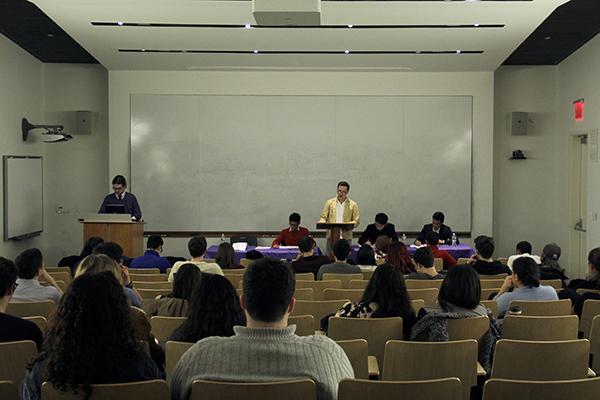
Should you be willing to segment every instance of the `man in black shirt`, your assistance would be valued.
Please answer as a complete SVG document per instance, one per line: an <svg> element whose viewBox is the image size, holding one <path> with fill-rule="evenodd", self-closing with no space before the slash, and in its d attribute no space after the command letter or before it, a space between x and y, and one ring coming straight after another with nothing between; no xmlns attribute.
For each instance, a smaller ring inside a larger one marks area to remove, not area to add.
<svg viewBox="0 0 600 400"><path fill-rule="evenodd" d="M424 225L420 233L414 243L418 246L426 243L426 237L429 232L436 232L439 236L439 245L448 245L452 244L452 229L448 226L444 224L445 216L441 211L436 211L432 216L432 223ZM457 241L458 244L458 238Z"/></svg>
<svg viewBox="0 0 600 400"><path fill-rule="evenodd" d="M298 273L307 273L309 272L314 274L315 278L320 267L325 264L332 262L327 256L314 255L315 242L309 235L304 237L299 240L299 254L297 259L292 262L292 268L295 274Z"/></svg>
<svg viewBox="0 0 600 400"><path fill-rule="evenodd" d="M6 310L9 302L16 287L17 273L17 269L13 261L0 257L0 292L2 297L0 299L0 342L10 342L15 341L30 340L35 342L39 350L41 348L43 336L37 325L32 322L13 316L6 314Z"/></svg>
<svg viewBox="0 0 600 400"><path fill-rule="evenodd" d="M476 250L476 260L471 266L477 271L479 275L493 275L504 274L511 275L511 270L505 265L498 261L494 261L492 257L495 247L494 242L492 237L484 236L477 236L474 241Z"/></svg>
<svg viewBox="0 0 600 400"><path fill-rule="evenodd" d="M373 245L378 237L383 235L389 237L393 241L399 241L395 230L395 226L388 222L388 216L384 213L378 213L375 217L375 224L369 224L357 242L361 245L365 244L369 245Z"/></svg>

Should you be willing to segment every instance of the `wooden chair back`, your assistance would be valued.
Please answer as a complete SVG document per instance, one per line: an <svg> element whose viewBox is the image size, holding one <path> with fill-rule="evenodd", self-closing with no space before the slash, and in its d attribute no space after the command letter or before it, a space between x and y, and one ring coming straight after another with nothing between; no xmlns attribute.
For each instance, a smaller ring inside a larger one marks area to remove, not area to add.
<svg viewBox="0 0 600 400"><path fill-rule="evenodd" d="M322 281L333 280L337 280L341 281L342 289L348 289L349 287L350 281L355 280L359 280L363 279L363 273L340 274L328 273L324 273Z"/></svg>
<svg viewBox="0 0 600 400"><path fill-rule="evenodd" d="M498 315L498 304L493 300L484 300L482 299L480 303L488 309L492 314L496 319Z"/></svg>
<svg viewBox="0 0 600 400"><path fill-rule="evenodd" d="M491 280L489 279L498 280L503 280L509 275L506 273L500 273L502 274L484 275L480 275L480 280Z"/></svg>
<svg viewBox="0 0 600 400"><path fill-rule="evenodd" d="M338 340L337 342L346 354L353 368L355 378L360 379L369 379L368 362L368 342L364 339L353 339L351 340Z"/></svg>
<svg viewBox="0 0 600 400"><path fill-rule="evenodd" d="M7 307L7 314L19 317L42 316L46 318L53 312L56 307L55 303L49 299L45 301L35 302L10 302Z"/></svg>
<svg viewBox="0 0 600 400"><path fill-rule="evenodd" d="M589 400L596 400L600 391L600 378L593 378L591 379L569 380L549 381L545 382L539 381L491 379L486 382L484 387L483 400L504 400L508 399L513 400L552 399Z"/></svg>
<svg viewBox="0 0 600 400"><path fill-rule="evenodd" d="M434 306L438 300L439 290L434 288L428 289L407 289L410 300L415 300L419 299L424 300L426 306Z"/></svg>
<svg viewBox="0 0 600 400"><path fill-rule="evenodd" d="M47 320L45 317L39 316L33 316L31 317L25 317L22 319L28 320L36 324L42 333L45 334L47 325Z"/></svg>
<svg viewBox="0 0 600 400"><path fill-rule="evenodd" d="M340 280L324 280L320 281L296 281L296 289L301 288L313 288L313 295L315 300L324 300L323 293L326 288L334 288L341 289L342 284Z"/></svg>
<svg viewBox="0 0 600 400"><path fill-rule="evenodd" d="M600 314L599 316L595 316L592 323L592 327L590 333L590 353L592 357L592 369L597 373L595 374L600 375Z"/></svg>
<svg viewBox="0 0 600 400"><path fill-rule="evenodd" d="M550 286L554 288L555 289L562 289L563 287L562 281L559 279L551 279L549 280L540 280L540 285L546 286Z"/></svg>
<svg viewBox="0 0 600 400"><path fill-rule="evenodd" d="M562 316L544 316L540 317L534 316L512 315L508 315L503 319L502 330L502 338L515 340L538 341L555 341L574 340L578 338L578 318L576 315Z"/></svg>
<svg viewBox="0 0 600 400"><path fill-rule="evenodd" d="M293 316L308 315L312 315L314 318L314 324L313 331L320 330L320 322L322 318L328 315L336 313L343 305L349 301L347 298L342 300L324 300L306 301L298 300L291 315Z"/></svg>
<svg viewBox="0 0 600 400"><path fill-rule="evenodd" d="M583 332L583 338L589 338L590 332L591 332L592 322L595 316L600 315L600 300L595 300L589 299L584 301L580 322L579 327L579 331Z"/></svg>
<svg viewBox="0 0 600 400"><path fill-rule="evenodd" d="M307 336L315 334L315 323L313 315L298 315L296 316L288 316L288 325L296 325L296 329L295 333L299 336Z"/></svg>
<svg viewBox="0 0 600 400"><path fill-rule="evenodd" d="M294 293L294 297L298 300L314 300L314 290L311 288L296 288Z"/></svg>
<svg viewBox="0 0 600 400"><path fill-rule="evenodd" d="M480 344L483 337L489 330L489 318L485 316L474 317L457 319L447 319L449 340L454 341L473 339L477 340Z"/></svg>
<svg viewBox="0 0 600 400"><path fill-rule="evenodd" d="M590 344L587 339L566 341L525 341L502 339L496 343L491 378L543 381L578 379L585 379L588 375L588 363Z"/></svg>
<svg viewBox="0 0 600 400"><path fill-rule="evenodd" d="M45 266L44 268L48 273L65 272L72 276L72 271L70 267L49 267Z"/></svg>
<svg viewBox="0 0 600 400"><path fill-rule="evenodd" d="M367 271L363 270L362 272L363 278L361 279L368 281L371 279L374 273L374 270L369 270Z"/></svg>
<svg viewBox="0 0 600 400"><path fill-rule="evenodd" d="M339 385L338 396L338 400L363 400L367 399L380 400L414 399L425 400L461 400L463 395L463 385L459 378L446 378L444 379L407 381L396 382L374 381L358 379L346 379L341 381Z"/></svg>
<svg viewBox="0 0 600 400"><path fill-rule="evenodd" d="M369 280L351 280L349 284L349 289L362 289L364 290L368 286Z"/></svg>
<svg viewBox="0 0 600 400"><path fill-rule="evenodd" d="M316 386L313 380L306 379L297 380L269 382L251 383L238 383L196 380L192 383L191 394L188 400L279 400L283 399L290 400L316 400Z"/></svg>
<svg viewBox="0 0 600 400"><path fill-rule="evenodd" d="M305 281L314 281L315 279L315 278L314 274L309 272L310 273L296 273L295 276L295 280L298 281L302 280Z"/></svg>
<svg viewBox="0 0 600 400"><path fill-rule="evenodd" d="M416 299L418 300L411 300L411 307L415 313L415 315L418 315L421 308L425 307L425 301L421 299Z"/></svg>
<svg viewBox="0 0 600 400"><path fill-rule="evenodd" d="M498 260L497 261L504 265L507 265L508 262L508 258L504 257L500 257L496 259Z"/></svg>
<svg viewBox="0 0 600 400"><path fill-rule="evenodd" d="M472 259L470 258L461 258L463 257L459 258L458 257L456 265L466 265L471 263L472 261Z"/></svg>
<svg viewBox="0 0 600 400"><path fill-rule="evenodd" d="M494 288L482 289L481 292L481 300L490 300L491 295L496 294L500 291L500 287L496 287L498 288Z"/></svg>
<svg viewBox="0 0 600 400"><path fill-rule="evenodd" d="M368 342L369 354L377 357L379 368L383 368L383 361L386 343L389 340L403 340L403 321L401 317L381 318L352 318L334 317L329 319L329 325L328 336L334 340L364 339Z"/></svg>
<svg viewBox="0 0 600 400"><path fill-rule="evenodd" d="M153 316L150 320L151 328L151 332L159 342L165 342L169 339L171 335L186 319L185 317L173 317L157 316Z"/></svg>
<svg viewBox="0 0 600 400"><path fill-rule="evenodd" d="M165 289L137 289L136 287L137 292L138 292L142 299L153 299L157 297L158 296L171 294L172 290L171 288Z"/></svg>
<svg viewBox="0 0 600 400"><path fill-rule="evenodd" d="M576 293L580 295L584 293L593 293L600 294L600 290L596 289L578 289L577 288Z"/></svg>
<svg viewBox="0 0 600 400"><path fill-rule="evenodd" d="M135 282L164 282L168 280L168 275L166 274L140 274L130 273L130 278L134 283L135 285Z"/></svg>
<svg viewBox="0 0 600 400"><path fill-rule="evenodd" d="M64 282L67 286L70 284L72 280L72 276L70 271L59 271L57 272L48 272L49 275L57 281L59 280Z"/></svg>
<svg viewBox="0 0 600 400"><path fill-rule="evenodd" d="M160 274L160 269L158 268L128 268L130 274L142 275L143 274Z"/></svg>
<svg viewBox="0 0 600 400"><path fill-rule="evenodd" d="M434 266L437 272L444 270L443 269L443 259L441 258L434 258Z"/></svg>
<svg viewBox="0 0 600 400"><path fill-rule="evenodd" d="M56 283L59 288L63 293L66 291L67 285L64 281L60 280L55 280ZM39 281L41 285L46 287L51 286L48 282L43 281Z"/></svg>
<svg viewBox="0 0 600 400"><path fill-rule="evenodd" d="M4 342L0 344L0 380L13 382L15 385L19 385L23 379L26 373L26 366L37 356L38 352L36 345L33 341L26 341Z"/></svg>
<svg viewBox="0 0 600 400"><path fill-rule="evenodd" d="M405 282L407 289L429 289L434 288L440 290L443 279L422 280L414 279L406 279Z"/></svg>
<svg viewBox="0 0 600 400"><path fill-rule="evenodd" d="M564 299L562 300L540 301L536 301L514 300L510 302L510 307L518 306L523 310L521 315L532 316L560 316L571 315L571 299Z"/></svg>
<svg viewBox="0 0 600 400"><path fill-rule="evenodd" d="M230 281L230 282L234 288L241 288L241 287L243 283L243 274L224 274L225 278Z"/></svg>
<svg viewBox="0 0 600 400"><path fill-rule="evenodd" d="M114 400L170 400L169 388L165 380L150 380L138 382L111 384L102 384L92 385L92 393L88 400L103 400L107 399ZM82 390L79 390L77 395L72 392L63 392L57 389L49 382L44 382L41 388L42 400L81 400L85 399L85 395Z"/></svg>
<svg viewBox="0 0 600 400"><path fill-rule="evenodd" d="M335 300L348 299L354 302L357 302L361 300L364 293L364 289L338 289L326 288L323 292L323 300Z"/></svg>
<svg viewBox="0 0 600 400"><path fill-rule="evenodd" d="M172 290L173 282L163 281L161 282L136 282L134 285L137 290L141 289L168 290Z"/></svg>
<svg viewBox="0 0 600 400"><path fill-rule="evenodd" d="M245 258L241 258L240 262L240 266L241 265L246 268L250 265L253 260L251 260L247 258L243 257Z"/></svg>
<svg viewBox="0 0 600 400"><path fill-rule="evenodd" d="M20 397L18 392L17 385L10 381L0 381L0 399L5 400L20 400Z"/></svg>
<svg viewBox="0 0 600 400"><path fill-rule="evenodd" d="M194 343L183 342L175 341L167 341L165 345L165 369L166 379L169 384L174 370L177 363L181 357Z"/></svg>
<svg viewBox="0 0 600 400"><path fill-rule="evenodd" d="M483 279L485 280L480 280L481 289L489 289L500 288L505 280L499 279Z"/></svg>

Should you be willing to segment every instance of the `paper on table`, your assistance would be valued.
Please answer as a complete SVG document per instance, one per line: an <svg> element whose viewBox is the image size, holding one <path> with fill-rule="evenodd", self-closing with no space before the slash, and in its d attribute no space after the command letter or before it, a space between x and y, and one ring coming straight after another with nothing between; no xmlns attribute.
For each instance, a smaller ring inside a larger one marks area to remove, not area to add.
<svg viewBox="0 0 600 400"><path fill-rule="evenodd" d="M414 244L411 244L410 246L411 248L415 248L419 249L417 248L427 247L427 244L423 244L418 246Z"/></svg>
<svg viewBox="0 0 600 400"><path fill-rule="evenodd" d="M271 247L269 246L258 246L254 249L257 250L264 250L271 249Z"/></svg>
<svg viewBox="0 0 600 400"><path fill-rule="evenodd" d="M298 246L279 246L280 249L290 249L294 250L298 249Z"/></svg>
<svg viewBox="0 0 600 400"><path fill-rule="evenodd" d="M236 251L245 251L247 247L248 243L244 242L236 242L238 243L233 243L232 246L235 252Z"/></svg>

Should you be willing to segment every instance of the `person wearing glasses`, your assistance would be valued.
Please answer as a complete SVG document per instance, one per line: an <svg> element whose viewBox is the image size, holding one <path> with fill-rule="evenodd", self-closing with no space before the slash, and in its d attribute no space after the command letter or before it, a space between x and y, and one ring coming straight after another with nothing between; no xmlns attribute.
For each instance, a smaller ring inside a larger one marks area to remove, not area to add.
<svg viewBox="0 0 600 400"><path fill-rule="evenodd" d="M281 231L277 237L272 243L272 248L277 248L282 245L289 246L298 246L301 238L311 235L308 229L300 226L301 216L295 212L289 215L289 227Z"/></svg>
<svg viewBox="0 0 600 400"><path fill-rule="evenodd" d="M136 197L133 194L126 191L127 185L125 177L121 175L117 175L112 179L112 184L114 193L108 194L104 199L100 208L99 213L103 214L105 213L130 214L133 220L141 221L142 213Z"/></svg>

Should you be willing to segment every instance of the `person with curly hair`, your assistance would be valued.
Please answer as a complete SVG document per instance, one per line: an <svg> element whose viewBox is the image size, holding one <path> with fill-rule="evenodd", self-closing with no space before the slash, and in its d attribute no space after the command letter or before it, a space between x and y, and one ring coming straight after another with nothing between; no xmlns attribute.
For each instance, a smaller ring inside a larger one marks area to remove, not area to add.
<svg viewBox="0 0 600 400"><path fill-rule="evenodd" d="M216 274L205 274L195 289L192 298L190 309L186 321L172 333L170 340L188 342L195 342L206 337L215 336L229 337L234 335L233 326L246 326L246 319L240 304L238 294L228 279Z"/></svg>
<svg viewBox="0 0 600 400"><path fill-rule="evenodd" d="M82 275L74 280L59 303L43 346L44 351L35 359L25 377L21 387L21 397L25 400L34 400L41 399L41 386L44 381L48 381L61 391L82 391L86 400L91 396L93 384L134 382L162 378L156 365L144 351L143 347L136 341L128 303L119 283L112 273L104 272Z"/></svg>

